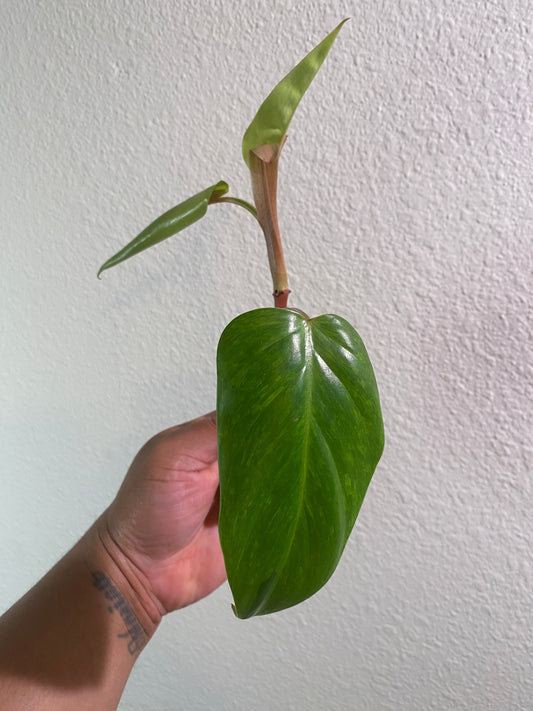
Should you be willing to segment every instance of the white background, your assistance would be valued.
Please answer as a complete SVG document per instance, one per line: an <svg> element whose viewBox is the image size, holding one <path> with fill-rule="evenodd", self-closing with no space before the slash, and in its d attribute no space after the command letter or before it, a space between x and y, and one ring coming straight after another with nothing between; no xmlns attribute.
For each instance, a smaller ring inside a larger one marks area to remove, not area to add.
<svg viewBox="0 0 533 711"><path fill-rule="evenodd" d="M97 267L162 211L220 179L228 180L233 195L252 197L240 151L241 135L271 87L344 16L351 17L295 116L281 163L279 208L293 303L313 315L334 311L351 321L361 333L375 366L386 427L386 448L340 566L325 589L300 606L272 616L244 621L234 619L227 585L202 602L166 618L134 669L120 708L129 710L462 711L533 709L531 474L531 174L531 4L526 0L360 0L356 2L107 0L89 2L5 0L0 4L1 141L0 372L0 607L5 610L62 555L112 499L137 449L155 432L215 408L215 346L225 324L240 312L271 304L271 285L263 239L251 217L235 206L213 206L201 224L96 279Z"/></svg>

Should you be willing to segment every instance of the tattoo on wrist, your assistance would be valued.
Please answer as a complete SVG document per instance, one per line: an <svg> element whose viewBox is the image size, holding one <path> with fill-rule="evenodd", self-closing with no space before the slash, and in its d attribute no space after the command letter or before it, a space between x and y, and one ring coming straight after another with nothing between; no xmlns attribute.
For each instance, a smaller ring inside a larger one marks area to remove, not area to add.
<svg viewBox="0 0 533 711"><path fill-rule="evenodd" d="M107 610L112 614L116 610L122 619L126 628L126 632L116 635L121 638L129 638L128 645L128 650L131 655L135 655L142 650L148 640L147 636L142 626L139 622L134 612L122 594L115 586L107 575L101 571L96 571L91 573L94 587L101 592L109 603Z"/></svg>

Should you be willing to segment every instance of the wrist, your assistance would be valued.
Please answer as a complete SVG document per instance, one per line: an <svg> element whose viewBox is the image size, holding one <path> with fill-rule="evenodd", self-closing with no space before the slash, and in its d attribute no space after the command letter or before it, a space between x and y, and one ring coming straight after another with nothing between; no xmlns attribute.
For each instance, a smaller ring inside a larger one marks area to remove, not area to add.
<svg viewBox="0 0 533 711"><path fill-rule="evenodd" d="M128 639L128 648L131 654L136 654L143 648L155 632L162 618L163 611L155 596L151 593L148 580L122 550L110 534L107 524L107 511L88 530L81 542L84 546L85 560L90 572L93 586L98 590L106 600L109 612L116 612L122 619L124 630L123 636Z"/></svg>

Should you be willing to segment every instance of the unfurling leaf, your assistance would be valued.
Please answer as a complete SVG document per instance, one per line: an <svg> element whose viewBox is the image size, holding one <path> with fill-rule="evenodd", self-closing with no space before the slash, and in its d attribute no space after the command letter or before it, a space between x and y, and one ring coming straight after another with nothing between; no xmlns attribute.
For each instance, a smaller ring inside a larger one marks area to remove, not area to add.
<svg viewBox="0 0 533 711"><path fill-rule="evenodd" d="M311 319L298 312L275 308L256 310L240 315L225 328L219 343L217 357L217 416L221 502L219 529L229 583L234 597L236 614L242 618L278 611L303 601L324 585L335 570L360 508L368 485L383 450L384 436L378 392L370 360L358 334L344 319L330 314Z"/></svg>
<svg viewBox="0 0 533 711"><path fill-rule="evenodd" d="M228 186L226 182L220 180L218 183L196 194L168 211L159 217L123 248L104 263L98 271L98 276L105 270L120 263L146 249L158 243L179 232L203 217L209 205L228 192Z"/></svg>
<svg viewBox="0 0 533 711"><path fill-rule="evenodd" d="M324 61L342 26L346 20L344 20L314 48L311 52L280 81L261 105L250 125L244 134L242 148L244 160L250 166L249 152L261 148L269 153L277 153L282 147L289 124L300 101ZM261 155L262 160L269 162L273 158L269 155L265 156Z"/></svg>

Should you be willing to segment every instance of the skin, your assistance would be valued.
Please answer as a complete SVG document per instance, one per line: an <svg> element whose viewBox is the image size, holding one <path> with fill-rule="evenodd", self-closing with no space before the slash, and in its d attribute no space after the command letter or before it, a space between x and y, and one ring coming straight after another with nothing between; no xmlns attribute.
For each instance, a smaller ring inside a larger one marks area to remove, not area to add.
<svg viewBox="0 0 533 711"><path fill-rule="evenodd" d="M218 475L215 413L211 414L160 433L144 445L135 458L114 501L80 540L43 579L0 618L0 696L3 710L53 711L95 709L106 711L116 708L134 662L159 625L163 615L191 604L209 594L227 578L218 536Z"/></svg>

